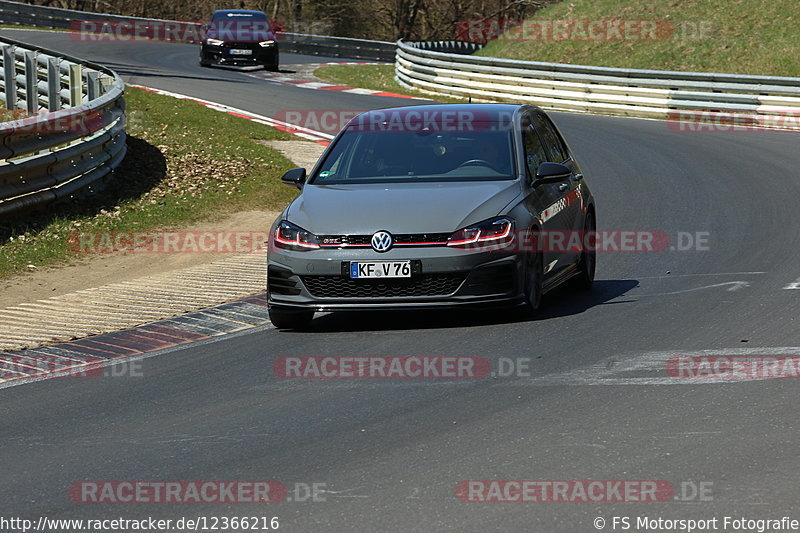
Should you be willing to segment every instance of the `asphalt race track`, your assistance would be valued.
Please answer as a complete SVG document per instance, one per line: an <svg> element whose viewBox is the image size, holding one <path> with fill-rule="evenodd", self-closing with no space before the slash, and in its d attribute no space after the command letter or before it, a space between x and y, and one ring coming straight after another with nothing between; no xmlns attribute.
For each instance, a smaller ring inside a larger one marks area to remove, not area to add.
<svg viewBox="0 0 800 533"><path fill-rule="evenodd" d="M323 94L308 95L306 90L302 91L246 76L240 71L226 67L204 68L199 65L199 45L150 42L114 43L83 42L72 39L67 32L24 31L12 30L4 33L9 37L89 59L102 59L104 65L116 71L128 83L148 86L201 98L270 116L280 110L307 109L312 103L315 109L350 110L397 106L397 99L377 97L367 101L363 95L329 93L325 91L315 91ZM292 71L290 65L344 61L339 58L330 58L322 56L304 56L282 52L280 56L282 72Z"/></svg>
<svg viewBox="0 0 800 533"><path fill-rule="evenodd" d="M538 320L521 321L506 313L443 312L319 315L309 332L281 332L268 327L189 346L139 361L136 375L98 379L55 379L0 389L0 499L4 515L57 518L224 516L278 516L282 531L522 531L574 533L596 531L594 519L603 517L610 532L614 516L699 519L725 516L768 519L798 513L797 379L682 380L670 378L663 368L672 355L800 355L800 305L800 291L785 288L800 278L799 137L792 132L678 132L659 121L553 114L582 164L596 198L600 230L658 230L667 233L674 251L601 253L595 288L589 295L561 290L550 295ZM66 34L14 31L9 36L85 57L114 68L129 82L187 94L271 116L281 109L366 109L409 104L407 100L291 88L226 69L201 69L194 46L151 43L93 45L71 41ZM481 356L498 365L501 358L530 361L529 372L474 380L306 380L276 378L272 365L277 356L421 355ZM289 501L273 505L76 504L67 495L72 483L88 480L277 480L290 488ZM461 501L454 495L459 481L499 480L666 480L675 488L675 497L663 502L502 503ZM707 235L707 249L680 250L679 233ZM282 65L326 61L282 54ZM321 487L316 501L303 501L303 486ZM711 488L702 500L681 488L701 486Z"/></svg>

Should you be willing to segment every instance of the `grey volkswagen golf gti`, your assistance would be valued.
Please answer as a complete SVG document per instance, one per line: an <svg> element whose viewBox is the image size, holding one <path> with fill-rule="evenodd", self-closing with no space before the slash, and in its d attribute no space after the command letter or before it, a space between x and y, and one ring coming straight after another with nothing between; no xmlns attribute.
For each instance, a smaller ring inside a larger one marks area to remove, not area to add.
<svg viewBox="0 0 800 533"><path fill-rule="evenodd" d="M542 295L565 282L590 289L595 273L595 250L589 241L595 230L595 204L581 170L557 128L542 110L532 105L480 104L451 104L418 106L370 111L351 120L334 139L309 174L302 167L285 173L282 181L302 191L271 226L268 259L268 302L270 319L277 328L300 328L308 324L316 311L403 309L482 305L516 305L529 314L538 309Z"/></svg>

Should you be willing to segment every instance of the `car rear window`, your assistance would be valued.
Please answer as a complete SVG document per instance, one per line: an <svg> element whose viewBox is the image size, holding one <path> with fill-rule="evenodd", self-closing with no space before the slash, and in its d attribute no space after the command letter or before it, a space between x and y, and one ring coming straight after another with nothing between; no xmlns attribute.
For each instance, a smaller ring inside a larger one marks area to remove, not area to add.
<svg viewBox="0 0 800 533"><path fill-rule="evenodd" d="M242 20L255 21L264 21L268 20L267 16L263 13L251 13L229 12L215 12L212 17L212 21Z"/></svg>
<svg viewBox="0 0 800 533"><path fill-rule="evenodd" d="M380 183L385 182L506 180L515 178L511 129L499 124L485 124L474 131L439 131L435 128L406 128L402 131L377 131L349 125L308 183L325 184Z"/></svg>

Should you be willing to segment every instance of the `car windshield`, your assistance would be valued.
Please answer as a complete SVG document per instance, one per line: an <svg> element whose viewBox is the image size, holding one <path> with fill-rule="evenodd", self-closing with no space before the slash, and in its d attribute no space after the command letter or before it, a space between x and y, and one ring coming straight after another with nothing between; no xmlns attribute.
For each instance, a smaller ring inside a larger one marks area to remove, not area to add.
<svg viewBox="0 0 800 533"><path fill-rule="evenodd" d="M257 21L267 21L268 19L264 13L252 12L218 12L213 14L212 21L227 21L234 20Z"/></svg>
<svg viewBox="0 0 800 533"><path fill-rule="evenodd" d="M367 131L360 127L349 126L337 142L309 183L324 184L380 183L387 182L507 180L515 177L512 153L511 130L498 124L487 123L473 131L438 131L434 128L418 128L414 131Z"/></svg>

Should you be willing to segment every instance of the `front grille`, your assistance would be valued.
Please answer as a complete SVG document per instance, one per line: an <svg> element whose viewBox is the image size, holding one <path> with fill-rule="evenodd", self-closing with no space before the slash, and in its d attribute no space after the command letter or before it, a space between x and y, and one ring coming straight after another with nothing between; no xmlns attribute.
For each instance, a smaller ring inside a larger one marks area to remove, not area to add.
<svg viewBox="0 0 800 533"><path fill-rule="evenodd" d="M214 59L222 63L257 63L271 57L278 52L276 47L262 47L256 42L237 42L227 41L221 45L217 46L207 45L206 52L214 57ZM234 55L230 53L230 49L244 49L251 50L252 53L248 55Z"/></svg>
<svg viewBox="0 0 800 533"><path fill-rule="evenodd" d="M335 246L370 246L372 235L320 235L318 238L320 243L324 245Z"/></svg>
<svg viewBox="0 0 800 533"><path fill-rule="evenodd" d="M428 233L426 234L401 234L393 235L394 245L403 245L408 246L419 245L423 246L428 245L437 245L444 246L451 233ZM347 246L362 246L367 247L371 246L372 235L322 235L318 237L323 245L333 247L338 246L342 247Z"/></svg>
<svg viewBox="0 0 800 533"><path fill-rule="evenodd" d="M226 41L219 47L227 50L232 49L243 49L258 50L262 47L256 42L248 41L235 42L237 41Z"/></svg>
<svg viewBox="0 0 800 533"><path fill-rule="evenodd" d="M403 234L395 236L395 244L409 244L430 243L434 242L439 243L446 243L451 233L434 233L430 234Z"/></svg>
<svg viewBox="0 0 800 533"><path fill-rule="evenodd" d="M409 279L361 280L355 280L340 276L301 276L302 281L312 296L320 298L385 298L408 297L444 296L454 293L466 278L464 273L431 273L416 276Z"/></svg>

